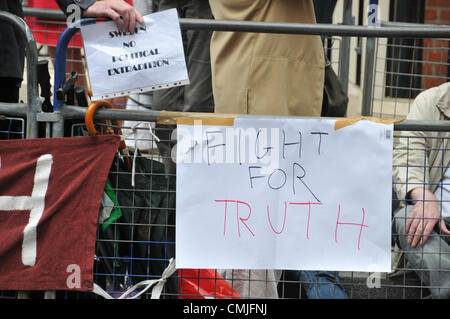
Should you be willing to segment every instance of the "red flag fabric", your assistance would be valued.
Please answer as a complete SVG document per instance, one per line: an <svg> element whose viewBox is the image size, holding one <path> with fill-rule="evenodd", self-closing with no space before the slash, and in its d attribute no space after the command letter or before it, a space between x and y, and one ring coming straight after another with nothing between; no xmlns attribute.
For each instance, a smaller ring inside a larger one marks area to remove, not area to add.
<svg viewBox="0 0 450 319"><path fill-rule="evenodd" d="M179 285L181 292L181 299L204 299L208 298L223 299L240 299L239 295L226 279L225 280L215 269L179 269Z"/></svg>
<svg viewBox="0 0 450 319"><path fill-rule="evenodd" d="M98 215L103 191L111 164L120 142L120 137L115 135L102 136L0 141L0 290L93 290L93 269Z"/></svg>

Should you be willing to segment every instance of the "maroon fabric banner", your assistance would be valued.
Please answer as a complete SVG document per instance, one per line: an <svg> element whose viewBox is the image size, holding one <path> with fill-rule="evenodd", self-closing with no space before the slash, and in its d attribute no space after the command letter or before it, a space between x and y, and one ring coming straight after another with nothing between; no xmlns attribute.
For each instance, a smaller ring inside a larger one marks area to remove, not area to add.
<svg viewBox="0 0 450 319"><path fill-rule="evenodd" d="M0 290L93 290L93 270L97 224L102 194L111 164L120 142L120 137L115 135L103 136L0 141Z"/></svg>

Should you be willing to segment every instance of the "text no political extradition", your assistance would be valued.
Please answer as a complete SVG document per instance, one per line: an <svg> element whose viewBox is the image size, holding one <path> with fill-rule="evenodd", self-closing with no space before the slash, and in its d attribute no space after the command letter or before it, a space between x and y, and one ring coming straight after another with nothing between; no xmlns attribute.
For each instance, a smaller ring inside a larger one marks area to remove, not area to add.
<svg viewBox="0 0 450 319"><path fill-rule="evenodd" d="M160 59L122 66L108 69L107 72L108 76L111 76L126 73L140 71L155 68L159 68L170 64L167 58ZM157 55L160 53L156 47L155 49L139 51L137 52L129 53L117 56L112 56L112 62L115 63L125 61L131 61L145 58Z"/></svg>
<svg viewBox="0 0 450 319"><path fill-rule="evenodd" d="M131 64L123 66L120 66L108 69L107 72L108 76L111 76L126 73L139 71L146 70L154 68L158 68L169 65L169 60L165 58L155 60L142 62L142 63ZM134 60L143 59L154 56L159 55L159 48L154 48L152 49L144 50L112 56L112 62L115 63L126 61L130 61L134 62ZM127 37L133 34L142 33L148 32L146 26L140 26L135 28L134 32L112 31L108 33L110 38L121 37ZM127 41L123 43L123 46L128 48L136 46L136 42L134 41Z"/></svg>

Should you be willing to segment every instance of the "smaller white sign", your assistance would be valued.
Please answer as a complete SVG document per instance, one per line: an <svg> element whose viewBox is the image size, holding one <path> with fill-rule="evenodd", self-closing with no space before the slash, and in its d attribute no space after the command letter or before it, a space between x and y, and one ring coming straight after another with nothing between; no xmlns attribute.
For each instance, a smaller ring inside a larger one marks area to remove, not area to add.
<svg viewBox="0 0 450 319"><path fill-rule="evenodd" d="M83 26L81 28L85 51L90 83L93 95L92 100L105 99L120 96L189 84L189 80L186 65L180 27L176 9L171 9L144 16L144 25L137 24L134 33L126 32L118 30L116 24L112 21Z"/></svg>

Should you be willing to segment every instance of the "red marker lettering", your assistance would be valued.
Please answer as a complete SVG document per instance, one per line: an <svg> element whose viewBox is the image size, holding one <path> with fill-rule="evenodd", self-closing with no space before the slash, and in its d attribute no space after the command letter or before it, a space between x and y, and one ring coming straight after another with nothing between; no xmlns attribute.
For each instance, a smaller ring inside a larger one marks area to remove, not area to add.
<svg viewBox="0 0 450 319"><path fill-rule="evenodd" d="M338 205L338 212L336 225L335 232L335 241L337 244L337 239L338 225L348 225L361 227L360 228L358 239L358 250L360 250L360 241L363 227L367 227L369 226L364 224L365 216L365 211L363 207L362 210L362 220L361 224L355 223L343 223L339 221L340 219L340 205Z"/></svg>
<svg viewBox="0 0 450 319"><path fill-rule="evenodd" d="M281 234L283 232L285 225L286 221L287 203L285 200L285 206L283 224L281 229L278 233L273 226L272 222L271 222L269 210L269 205L267 205L267 215L269 223L269 224L271 228L275 234Z"/></svg>
<svg viewBox="0 0 450 319"><path fill-rule="evenodd" d="M318 202L312 202L308 201L310 202L291 202L288 204L293 205L308 205L308 211L307 228L307 239L309 239L309 229L310 221L311 209L311 205L322 205L322 203Z"/></svg>
<svg viewBox="0 0 450 319"><path fill-rule="evenodd" d="M238 234L240 238L240 232L239 221L241 221L244 225L254 237L255 237L254 233L252 231L246 223L250 218L251 216L251 207L248 203L240 201L237 201L237 211L236 209L237 214ZM247 218L241 218L239 215L239 204L243 204L247 206L249 209L249 214Z"/></svg>
<svg viewBox="0 0 450 319"><path fill-rule="evenodd" d="M225 204L225 208L224 221L224 225L223 234L225 237L226 231L226 227L227 211L227 203L232 202L237 202L234 200L215 200L215 202L224 202Z"/></svg>

